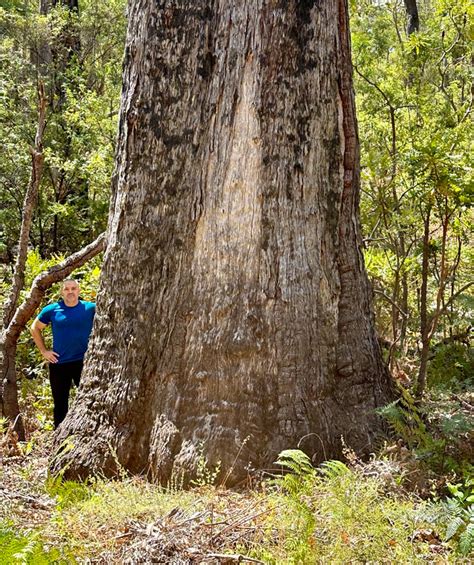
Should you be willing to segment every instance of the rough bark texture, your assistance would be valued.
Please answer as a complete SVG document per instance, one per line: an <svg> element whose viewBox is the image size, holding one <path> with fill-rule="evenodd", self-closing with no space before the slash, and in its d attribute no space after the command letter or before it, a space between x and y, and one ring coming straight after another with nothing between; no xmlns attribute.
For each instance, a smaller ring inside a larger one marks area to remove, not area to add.
<svg viewBox="0 0 474 565"><path fill-rule="evenodd" d="M73 271L104 250L105 237L102 233L95 241L39 275L34 279L32 287L26 299L16 310L8 326L4 328L0 336L0 417L5 417L15 423L15 428L19 435L20 439L24 439L24 429L19 410L15 361L18 340L22 332L40 304L48 288L70 275Z"/></svg>
<svg viewBox="0 0 474 565"><path fill-rule="evenodd" d="M390 396L388 375L381 358L370 314L370 292L359 247L358 208L358 146L351 75L346 1L312 2L243 1L239 2L155 2L136 0L130 6L118 148L106 254L94 330L78 400L57 434L58 445L70 434L75 448L55 459L54 470L67 464L70 477L98 471L114 474L118 462L133 472L147 472L154 478L165 482L173 472L194 468L201 441L210 465L220 460L229 484L244 478L249 468L269 468L280 450L300 444L317 461L340 454L342 437L357 450L369 450L377 427L373 410Z"/></svg>

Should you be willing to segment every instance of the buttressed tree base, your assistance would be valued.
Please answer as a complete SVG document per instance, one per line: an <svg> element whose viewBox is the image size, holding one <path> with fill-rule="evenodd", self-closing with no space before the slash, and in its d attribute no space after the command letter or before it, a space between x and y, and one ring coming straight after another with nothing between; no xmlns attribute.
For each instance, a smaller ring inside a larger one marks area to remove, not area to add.
<svg viewBox="0 0 474 565"><path fill-rule="evenodd" d="M250 469L269 469L282 449L300 446L317 462L341 454L341 435L354 450L368 451L379 426L374 411L390 397L390 379L382 360L372 322L369 286L360 249L358 214L359 163L346 1L308 2L241 1L234 3L132 0L130 4L118 144L106 252L93 334L78 399L56 436L58 446L70 435L71 446L54 458L53 469L67 468L67 476L80 477L96 472L113 475L119 466L164 482L180 471L191 477L201 449L211 466L219 462L229 485L245 478Z"/></svg>

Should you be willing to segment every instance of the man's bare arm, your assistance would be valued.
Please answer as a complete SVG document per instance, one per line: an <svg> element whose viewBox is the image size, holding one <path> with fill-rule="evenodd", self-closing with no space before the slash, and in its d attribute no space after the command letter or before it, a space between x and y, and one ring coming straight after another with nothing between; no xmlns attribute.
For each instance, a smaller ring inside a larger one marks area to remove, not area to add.
<svg viewBox="0 0 474 565"><path fill-rule="evenodd" d="M57 363L59 357L57 353L51 350L47 350L44 341L42 334L42 330L46 327L46 324L42 323L37 317L33 322L30 329L33 339L35 343L42 355L48 362L53 363Z"/></svg>

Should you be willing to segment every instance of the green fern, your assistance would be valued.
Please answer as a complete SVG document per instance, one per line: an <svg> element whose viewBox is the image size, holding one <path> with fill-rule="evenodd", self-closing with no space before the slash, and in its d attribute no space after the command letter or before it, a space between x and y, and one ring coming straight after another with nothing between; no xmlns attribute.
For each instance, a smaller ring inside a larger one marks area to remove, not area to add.
<svg viewBox="0 0 474 565"><path fill-rule="evenodd" d="M409 391L399 386L400 397L396 400L378 409L377 413L387 421L395 435L399 436L410 448L420 447L425 448L433 441L428 431L414 400Z"/></svg>
<svg viewBox="0 0 474 565"><path fill-rule="evenodd" d="M466 508L458 499L451 498L432 506L431 510L433 511L432 518L445 532L444 539L452 544L458 552L465 556L469 555L474 549L474 503Z"/></svg>
<svg viewBox="0 0 474 565"><path fill-rule="evenodd" d="M302 477L315 474L315 469L311 462L310 458L303 451L296 449L289 449L281 452L275 464L279 465L287 469L296 475Z"/></svg>
<svg viewBox="0 0 474 565"><path fill-rule="evenodd" d="M326 478L330 480L336 479L351 473L350 469L346 465L340 461L336 460L330 460L322 463L319 468L320 473Z"/></svg>
<svg viewBox="0 0 474 565"><path fill-rule="evenodd" d="M41 540L38 532L29 532L24 535L19 534L16 527L11 524L5 523L0 523L0 565L28 564L35 565L48 565L52 563L76 563L75 559L68 556L67 561L61 558L59 550L55 548L46 549Z"/></svg>
<svg viewBox="0 0 474 565"><path fill-rule="evenodd" d="M47 480L45 485L46 491L49 495L56 498L58 510L62 510L77 503L90 498L93 494L93 490L91 487L91 482L79 482L63 479L62 475L50 476Z"/></svg>
<svg viewBox="0 0 474 565"><path fill-rule="evenodd" d="M469 555L474 549L474 514L470 519L469 523L459 537L459 549L461 554L465 556Z"/></svg>
<svg viewBox="0 0 474 565"><path fill-rule="evenodd" d="M453 538L458 532L464 528L464 519L460 516L452 516L450 521L447 524L445 537L447 541Z"/></svg>
<svg viewBox="0 0 474 565"><path fill-rule="evenodd" d="M275 464L279 465L289 472L280 477L274 479L273 484L280 487L292 497L295 502L300 500L301 495L310 493L314 482L317 475L316 470L312 464L310 459L303 451L296 449L289 449L281 452Z"/></svg>

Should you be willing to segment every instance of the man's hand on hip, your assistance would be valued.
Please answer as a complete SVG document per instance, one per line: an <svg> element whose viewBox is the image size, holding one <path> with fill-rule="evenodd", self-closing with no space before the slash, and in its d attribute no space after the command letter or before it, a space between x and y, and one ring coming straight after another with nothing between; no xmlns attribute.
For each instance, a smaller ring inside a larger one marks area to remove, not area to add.
<svg viewBox="0 0 474 565"><path fill-rule="evenodd" d="M47 351L42 352L43 357L49 362L52 363L57 363L58 361L59 356L56 352L47 350Z"/></svg>

